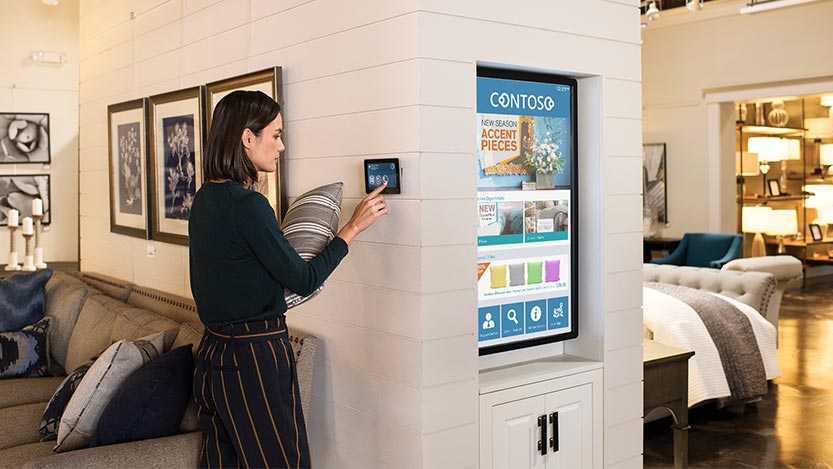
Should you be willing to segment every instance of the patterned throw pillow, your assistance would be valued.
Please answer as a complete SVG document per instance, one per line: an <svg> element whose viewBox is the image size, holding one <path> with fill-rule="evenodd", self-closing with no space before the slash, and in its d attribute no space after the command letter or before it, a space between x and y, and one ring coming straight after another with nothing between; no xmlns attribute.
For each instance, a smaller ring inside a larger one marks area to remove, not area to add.
<svg viewBox="0 0 833 469"><path fill-rule="evenodd" d="M39 431L42 437L40 441L51 441L57 439L59 425L61 417L73 394L77 388L81 381L95 361L97 357L94 357L71 372L61 383L49 401L44 411Z"/></svg>
<svg viewBox="0 0 833 469"><path fill-rule="evenodd" d="M6 332L0 333L0 378L39 377L47 376L49 367L48 358L48 336L49 318L44 318L39 321L16 332Z"/></svg>
<svg viewBox="0 0 833 469"><path fill-rule="evenodd" d="M289 206L282 222L281 228L286 238L302 259L307 260L311 259L324 250L337 233L342 201L343 183L338 182L316 188L301 195ZM285 290L285 298L288 308L292 308L308 300L318 294L323 289L323 285L310 295L305 297L296 294L289 290Z"/></svg>
<svg viewBox="0 0 833 469"><path fill-rule="evenodd" d="M0 332L20 331L24 327L34 324L44 317L46 297L45 292L45 286L52 274L52 269L45 269L34 273L16 274L0 281Z"/></svg>
<svg viewBox="0 0 833 469"><path fill-rule="evenodd" d="M97 425L101 415L115 393L127 378L143 366L158 357L163 350L166 333L165 331L134 341L122 340L113 344L103 352L84 376L70 400L61 418L58 431L57 444L54 449L58 453L88 446L91 436Z"/></svg>

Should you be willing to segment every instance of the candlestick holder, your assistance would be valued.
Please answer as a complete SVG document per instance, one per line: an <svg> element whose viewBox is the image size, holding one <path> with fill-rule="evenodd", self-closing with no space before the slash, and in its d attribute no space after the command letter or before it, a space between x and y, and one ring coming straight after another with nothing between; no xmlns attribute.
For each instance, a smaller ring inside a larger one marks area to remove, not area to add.
<svg viewBox="0 0 833 469"><path fill-rule="evenodd" d="M34 233L22 233L25 240L25 251L24 262L22 268L23 271L36 271L37 269L34 263L34 256L32 253L32 243L31 243Z"/></svg>
<svg viewBox="0 0 833 469"><path fill-rule="evenodd" d="M14 232L19 228L16 226L8 226L9 231L10 235L10 250L8 256L7 264L4 271L20 271L21 267L18 262L18 255L16 251L15 244L15 239Z"/></svg>
<svg viewBox="0 0 833 469"><path fill-rule="evenodd" d="M44 217L44 215L32 215L35 222L34 236L35 240L34 257L34 264L37 269L43 269L47 268L47 264L43 261L43 249L40 243L40 234L42 229L42 225L41 221Z"/></svg>

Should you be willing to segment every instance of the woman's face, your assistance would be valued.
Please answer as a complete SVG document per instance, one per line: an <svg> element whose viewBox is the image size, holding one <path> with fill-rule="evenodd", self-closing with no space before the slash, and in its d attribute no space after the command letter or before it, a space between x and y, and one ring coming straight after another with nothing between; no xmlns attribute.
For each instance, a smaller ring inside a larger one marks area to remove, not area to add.
<svg viewBox="0 0 833 469"><path fill-rule="evenodd" d="M278 116L260 132L260 135L255 135L248 129L244 130L243 143L250 160L258 171L272 172L276 171L279 155L285 149L282 139L283 124L282 117L279 113Z"/></svg>

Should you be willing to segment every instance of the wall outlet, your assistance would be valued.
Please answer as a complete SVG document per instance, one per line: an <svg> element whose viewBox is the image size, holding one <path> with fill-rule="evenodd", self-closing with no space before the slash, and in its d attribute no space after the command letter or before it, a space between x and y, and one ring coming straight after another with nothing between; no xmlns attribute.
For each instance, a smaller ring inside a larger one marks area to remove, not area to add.
<svg viewBox="0 0 833 469"><path fill-rule="evenodd" d="M155 257L156 251L155 245L149 244L147 246L147 257L151 258Z"/></svg>

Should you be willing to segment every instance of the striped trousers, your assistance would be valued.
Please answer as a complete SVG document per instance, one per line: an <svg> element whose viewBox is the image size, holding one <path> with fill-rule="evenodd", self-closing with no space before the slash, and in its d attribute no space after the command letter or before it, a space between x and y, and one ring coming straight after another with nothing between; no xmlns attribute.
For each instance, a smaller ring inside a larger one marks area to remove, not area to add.
<svg viewBox="0 0 833 469"><path fill-rule="evenodd" d="M207 328L199 347L194 380L194 393L203 433L199 467L214 468L259 467L308 468L311 464L293 351L289 342L284 317L274 319L228 325L217 328Z"/></svg>

